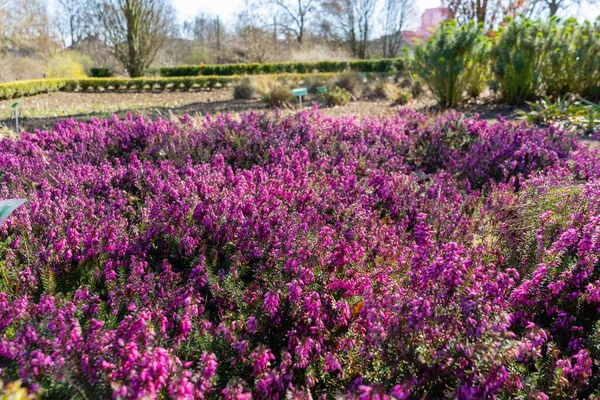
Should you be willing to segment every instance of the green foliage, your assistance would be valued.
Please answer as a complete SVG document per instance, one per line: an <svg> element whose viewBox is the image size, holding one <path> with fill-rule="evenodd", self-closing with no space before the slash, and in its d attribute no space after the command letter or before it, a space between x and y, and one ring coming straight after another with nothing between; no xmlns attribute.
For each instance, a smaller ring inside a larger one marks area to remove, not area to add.
<svg viewBox="0 0 600 400"><path fill-rule="evenodd" d="M460 102L466 89L477 90L485 81L485 67L480 65L487 57L486 50L488 45L483 36L482 29L471 23L459 27L455 21L449 21L442 24L427 44L415 48L413 67L415 71L426 83L442 107L451 107Z"/></svg>
<svg viewBox="0 0 600 400"><path fill-rule="evenodd" d="M492 67L502 99L509 104L523 104L527 101L535 98L542 81L542 74L544 62L544 38L547 33L546 28L541 22L521 19L510 20L507 26L499 29L495 44L491 54L492 62Z"/></svg>
<svg viewBox="0 0 600 400"><path fill-rule="evenodd" d="M250 80L246 78L242 80L235 86L233 91L235 99L251 99L255 97L257 92L257 89Z"/></svg>
<svg viewBox="0 0 600 400"><path fill-rule="evenodd" d="M466 95L472 98L478 98L487 87L491 77L491 71L489 63L489 57L493 41L488 37L483 36L478 38L476 44L467 60L463 77L464 84L464 88Z"/></svg>
<svg viewBox="0 0 600 400"><path fill-rule="evenodd" d="M101 67L98 67L94 68L90 68L90 76L94 78L109 78L113 76L113 75L112 71L108 68Z"/></svg>
<svg viewBox="0 0 600 400"><path fill-rule="evenodd" d="M575 101L565 97L558 97L556 101L552 101L550 98L546 97L534 103L528 103L530 107L530 111L520 111L519 113L522 119L537 125L546 125L553 123L567 127L572 126L578 129L582 129L588 134L600 129L600 105L584 100Z"/></svg>
<svg viewBox="0 0 600 400"><path fill-rule="evenodd" d="M328 106L343 106L347 105L350 101L351 95L348 91L344 89L336 86L333 90L325 92L319 94L319 100Z"/></svg>
<svg viewBox="0 0 600 400"><path fill-rule="evenodd" d="M40 79L38 80L26 80L0 84L0 99L9 99L35 95L43 93L55 92L64 89L68 80L64 79Z"/></svg>
<svg viewBox="0 0 600 400"><path fill-rule="evenodd" d="M174 78L158 77L126 78L97 78L75 79L45 79L13 82L0 84L0 99L8 99L59 91L74 91L123 90L134 90L141 91L150 90L154 91L173 90L212 89L232 85L244 78L237 76L198 76L194 77L178 77ZM330 78L332 74L281 74L272 77L273 80L290 84L296 84L310 77L319 76L323 79Z"/></svg>
<svg viewBox="0 0 600 400"><path fill-rule="evenodd" d="M600 26L597 21L594 25L587 21L580 25L576 19L569 19L561 24L559 19L554 18L544 24L542 46L544 65L542 71L542 83L546 96L563 96L567 94L577 94L590 99L600 99Z"/></svg>
<svg viewBox="0 0 600 400"><path fill-rule="evenodd" d="M213 65L189 65L170 67L163 67L158 69L160 76L169 77L208 75L226 76L233 75L251 75L262 74L332 72L341 72L349 70L357 72L374 73L399 73L404 71L404 59L379 59L377 60L337 61L304 62L272 63L219 64Z"/></svg>
<svg viewBox="0 0 600 400"><path fill-rule="evenodd" d="M491 55L492 67L498 89L503 100L510 104L523 104L544 95L556 97L574 94L590 99L600 99L600 26L597 20L596 23L585 22L580 25L576 19L569 19L563 22L556 18L552 18L547 21L532 21L525 18L513 19L503 28L499 29Z"/></svg>

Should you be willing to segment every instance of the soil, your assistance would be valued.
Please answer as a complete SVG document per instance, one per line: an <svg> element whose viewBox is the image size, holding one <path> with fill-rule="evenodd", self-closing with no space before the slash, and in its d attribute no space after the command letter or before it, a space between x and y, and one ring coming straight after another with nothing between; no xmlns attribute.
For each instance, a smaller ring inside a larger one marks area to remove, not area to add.
<svg viewBox="0 0 600 400"><path fill-rule="evenodd" d="M187 114L192 116L213 115L220 113L230 113L234 114L252 111L268 112L269 108L258 99L246 100L234 100L231 90L213 90L215 91L138 93L109 92L93 93L76 93L60 92L44 94L19 99L20 129L26 131L33 131L37 129L49 129L59 120L69 118L88 120L94 117L105 117L115 114L122 116L129 112L146 115L150 118L180 116ZM327 116L356 115L359 119L367 116L392 117L403 107L411 108L430 115L437 115L447 111L437 107L434 99L427 96L423 96L405 106L397 106L386 100L378 99L353 101L345 107L321 108L321 112ZM477 115L482 119L494 122L501 118L511 121L518 121L518 108L496 103L490 98L485 98L466 104L456 109L469 117ZM11 113L11 107L15 100L2 100L0 104L0 127L4 126L4 132L14 128L14 120L8 117ZM310 97L303 102L303 108L312 108L314 99ZM288 115L297 111L299 107L291 107L283 110L283 114ZM582 141L594 146L598 145L598 141L581 137Z"/></svg>

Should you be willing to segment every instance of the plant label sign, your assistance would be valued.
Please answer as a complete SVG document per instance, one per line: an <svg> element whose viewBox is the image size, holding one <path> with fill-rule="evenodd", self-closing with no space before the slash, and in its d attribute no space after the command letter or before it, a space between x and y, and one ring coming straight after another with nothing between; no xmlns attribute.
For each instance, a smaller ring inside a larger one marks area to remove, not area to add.
<svg viewBox="0 0 600 400"><path fill-rule="evenodd" d="M293 91L294 96L298 96L296 97L307 95L307 88L295 88L297 89L293 89L292 93Z"/></svg>
<svg viewBox="0 0 600 400"><path fill-rule="evenodd" d="M8 199L6 200L0 201L0 226L14 211L14 210L26 202L26 199Z"/></svg>
<svg viewBox="0 0 600 400"><path fill-rule="evenodd" d="M307 94L307 88L295 88L297 89L293 89L292 92L294 96L298 97L299 105L300 108L302 108L302 96L308 95Z"/></svg>

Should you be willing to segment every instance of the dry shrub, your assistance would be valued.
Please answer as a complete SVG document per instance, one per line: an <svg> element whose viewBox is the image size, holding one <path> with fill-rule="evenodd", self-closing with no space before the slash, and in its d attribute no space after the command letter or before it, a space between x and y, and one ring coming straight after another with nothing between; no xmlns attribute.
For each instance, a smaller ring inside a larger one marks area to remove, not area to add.
<svg viewBox="0 0 600 400"><path fill-rule="evenodd" d="M263 96L269 93L278 86L278 83L274 76L270 75L257 75L250 78L250 81L256 89L259 94Z"/></svg>
<svg viewBox="0 0 600 400"><path fill-rule="evenodd" d="M43 61L37 58L16 56L11 54L2 54L0 57L0 81L5 82L10 82L18 80L25 80L40 79L44 77L43 65Z"/></svg>
<svg viewBox="0 0 600 400"><path fill-rule="evenodd" d="M241 81L234 87L233 93L235 99L251 99L255 97L257 92L257 88L253 84L251 80L246 78Z"/></svg>
<svg viewBox="0 0 600 400"><path fill-rule="evenodd" d="M279 107L288 106L292 104L294 100L294 96L292 92L288 87L284 86L275 86L270 92L263 94L263 101L272 107Z"/></svg>
<svg viewBox="0 0 600 400"><path fill-rule="evenodd" d="M361 78L358 73L352 72L346 72L339 75L335 78L335 86L336 86L345 90L348 92L356 99L361 97L363 92L364 86L363 82Z"/></svg>

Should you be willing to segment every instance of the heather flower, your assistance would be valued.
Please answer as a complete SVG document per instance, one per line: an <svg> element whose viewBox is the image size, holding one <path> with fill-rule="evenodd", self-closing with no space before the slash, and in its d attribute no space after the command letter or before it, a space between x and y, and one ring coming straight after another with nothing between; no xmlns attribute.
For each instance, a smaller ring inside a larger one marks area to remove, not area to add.
<svg viewBox="0 0 600 400"><path fill-rule="evenodd" d="M311 109L288 118L247 113L237 119L224 115L197 120L153 121L136 118L61 122L53 129L0 140L1 197L27 197L29 201L0 228L3 256L0 272L0 363L3 382L21 380L29 391L41 393L50 383L67 396L77 396L74 383L95 398L208 398L221 396L227 399L336 397L385 399L430 398L577 398L589 394L594 381L600 302L598 271L600 251L600 151L580 146L556 128L538 129L502 121L496 125L452 113L432 120L411 110L389 119L326 118ZM547 383L557 381L552 393Z"/></svg>

